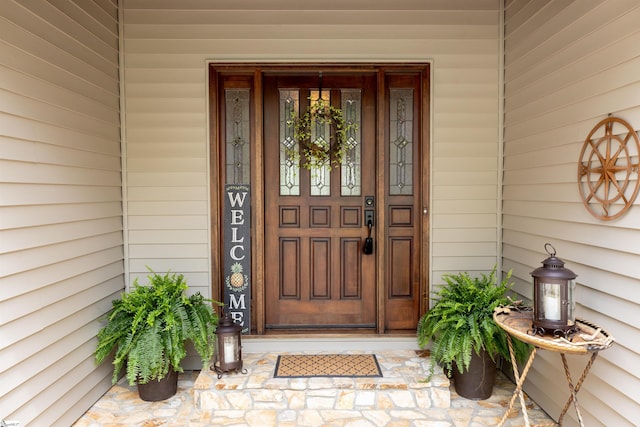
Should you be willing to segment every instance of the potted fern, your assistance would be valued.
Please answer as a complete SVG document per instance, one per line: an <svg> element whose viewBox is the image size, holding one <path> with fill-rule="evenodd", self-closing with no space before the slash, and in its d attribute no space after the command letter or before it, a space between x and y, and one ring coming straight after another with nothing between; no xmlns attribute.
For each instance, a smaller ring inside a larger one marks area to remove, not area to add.
<svg viewBox="0 0 640 427"><path fill-rule="evenodd" d="M512 287L509 283L511 271L499 284L496 277L496 267L491 273L472 278L467 272L442 275L446 284L438 291L435 304L427 313L420 318L417 329L417 337L419 346L424 349L431 341L431 376L436 363L442 366L449 377L453 375L456 392L466 398L480 400L490 397L495 380L497 356L501 356L509 360L509 353L506 334L493 320L493 312L496 307L510 304L505 293ZM517 358L521 361L525 359L529 351L529 346L514 339L514 348Z"/></svg>
<svg viewBox="0 0 640 427"><path fill-rule="evenodd" d="M162 276L149 269L152 274L148 276L149 286L141 286L136 279L130 292L122 294L120 299L112 300L112 310L106 315L107 323L98 333L95 355L96 364L100 364L115 351L113 362L114 367L112 381L116 383L122 370L126 366L126 376L130 386L138 383L138 390L142 400L155 401L167 399L177 392L177 373L183 371L180 364L186 355L186 341L192 341L205 367L213 356L216 329L218 318L212 307L212 300L206 299L199 293L186 297L187 286L183 275L169 272Z"/></svg>

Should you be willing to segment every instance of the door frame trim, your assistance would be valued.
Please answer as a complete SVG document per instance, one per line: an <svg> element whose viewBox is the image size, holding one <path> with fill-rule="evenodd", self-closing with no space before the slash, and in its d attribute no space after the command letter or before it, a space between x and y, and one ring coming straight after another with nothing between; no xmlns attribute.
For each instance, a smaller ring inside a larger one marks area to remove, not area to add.
<svg viewBox="0 0 640 427"><path fill-rule="evenodd" d="M262 78L265 73L317 73L318 69L345 72L371 72L377 74L377 94L386 90L385 73L396 71L418 71L422 73L420 129L422 143L419 148L421 170L430 172L421 174L422 180L418 206L425 213L421 215L420 234L419 310L422 315L428 308L428 298L430 287L430 252L431 240L430 217L431 147L432 61L347 63L323 62L315 63L287 63L215 62L211 61L207 63L208 88L207 101L209 128L209 162L211 295L214 300L221 300L223 279L222 262L222 223L224 168L222 164L222 145L224 140L219 123L220 105L220 76L227 74L242 74L252 79L251 114L251 196L252 212L261 214L253 214L251 219L252 253L252 315L251 324L255 326L254 335L265 335L265 268L264 179L258 179L264 176L264 147L262 117L263 113L263 95ZM385 294L386 290L385 269L378 267L376 275L376 305L377 319L376 334L385 334ZM378 177L376 181L376 203L380 206L386 206L384 180ZM377 126L376 151L384 154L384 126ZM384 123L385 113L384 97L377 96L377 123ZM385 245L376 245L376 265L383 266L386 255ZM376 156L376 170L384 170L386 156ZM376 227L375 241L382 242L385 232L383 227ZM386 209L378 209L376 214L380 224L385 224Z"/></svg>

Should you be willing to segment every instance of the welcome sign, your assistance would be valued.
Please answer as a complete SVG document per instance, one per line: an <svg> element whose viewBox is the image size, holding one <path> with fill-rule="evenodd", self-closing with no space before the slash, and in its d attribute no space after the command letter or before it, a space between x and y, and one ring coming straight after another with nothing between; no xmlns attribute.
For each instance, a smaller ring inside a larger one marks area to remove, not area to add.
<svg viewBox="0 0 640 427"><path fill-rule="evenodd" d="M223 248L225 252L224 263L223 301L227 311L235 322L242 326L242 333L249 333L251 318L250 309L251 287L251 252L250 227L251 223L250 208L250 191L249 186L243 185L229 184L225 186L224 219L223 231L224 237Z"/></svg>

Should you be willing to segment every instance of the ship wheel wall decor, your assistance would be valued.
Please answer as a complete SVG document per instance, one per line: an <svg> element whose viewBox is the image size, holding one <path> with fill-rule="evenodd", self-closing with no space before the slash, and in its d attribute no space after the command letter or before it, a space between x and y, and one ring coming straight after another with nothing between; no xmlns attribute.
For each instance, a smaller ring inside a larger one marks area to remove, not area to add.
<svg viewBox="0 0 640 427"><path fill-rule="evenodd" d="M586 208L595 218L606 221L618 218L626 212L634 202L640 187L640 181L638 176L639 164L640 142L636 131L624 120L612 117L608 117L597 124L590 133L583 144L578 165L578 182L581 198Z"/></svg>

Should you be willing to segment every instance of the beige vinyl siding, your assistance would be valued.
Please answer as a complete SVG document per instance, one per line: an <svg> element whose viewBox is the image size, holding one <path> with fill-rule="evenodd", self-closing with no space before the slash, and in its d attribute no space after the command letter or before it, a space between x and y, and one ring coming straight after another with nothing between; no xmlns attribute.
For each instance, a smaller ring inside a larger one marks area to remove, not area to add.
<svg viewBox="0 0 640 427"><path fill-rule="evenodd" d="M129 267L132 278L146 275L145 264L158 269L181 268L194 288L208 293L211 273L208 240L210 235L208 185L207 61L234 62L380 62L391 61L432 62L433 89L432 154L431 186L433 201L429 206L432 223L431 267L434 280L439 282L442 272L454 270L489 270L497 261L499 133L500 0L472 0L454 3L418 0L386 1L330 1L319 4L289 0L243 3L232 1L157 1L123 0L127 171L126 176Z"/></svg>
<svg viewBox="0 0 640 427"><path fill-rule="evenodd" d="M98 318L110 308L112 299L124 288L118 66L118 16L116 0L31 2L4 0L0 9L0 361L0 420L17 420L23 425L71 425L110 385L110 365L95 368L93 360L96 334L100 326Z"/></svg>
<svg viewBox="0 0 640 427"><path fill-rule="evenodd" d="M578 396L586 426L637 426L640 421L640 292L640 200L636 200L625 216L610 222L598 221L587 212L580 199L577 182L577 165L582 144L593 127L609 114L627 120L635 130L640 129L640 31L637 25L640 19L640 4L636 1L608 0L599 1L548 2L508 0L505 13L505 111L503 256L505 270L513 269L519 292L529 298L533 297L530 272L546 257L543 246L550 241L569 268L578 274L576 295L577 315L603 327L618 339L613 348L600 353ZM540 351L529 375L525 389L530 396L553 416L557 417L569 393L559 355ZM570 364L576 379L587 358L573 357ZM565 425L577 425L574 411L569 409Z"/></svg>

